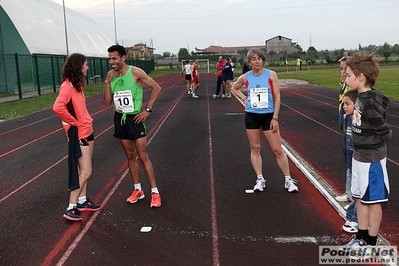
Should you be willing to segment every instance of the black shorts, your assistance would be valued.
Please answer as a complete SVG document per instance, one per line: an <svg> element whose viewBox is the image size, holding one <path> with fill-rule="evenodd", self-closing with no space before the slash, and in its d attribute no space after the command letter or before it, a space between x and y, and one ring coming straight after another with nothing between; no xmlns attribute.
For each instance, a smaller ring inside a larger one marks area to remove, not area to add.
<svg viewBox="0 0 399 266"><path fill-rule="evenodd" d="M144 121L138 124L135 123L134 118L137 115L132 115L126 114L126 120L122 122L122 118L123 114L116 112L115 111L114 118L114 132L113 136L120 139L126 139L133 140L144 137L147 135L147 129Z"/></svg>
<svg viewBox="0 0 399 266"><path fill-rule="evenodd" d="M191 81L191 74L186 74L185 77L186 80Z"/></svg>
<svg viewBox="0 0 399 266"><path fill-rule="evenodd" d="M258 129L262 128L262 131L265 131L270 130L270 124L273 117L273 113L263 114L257 114L253 113L245 112L245 121L246 129Z"/></svg>
<svg viewBox="0 0 399 266"><path fill-rule="evenodd" d="M79 139L79 145L82 146L89 146L89 141L93 141L94 139L94 133L91 134L91 135L86 138Z"/></svg>

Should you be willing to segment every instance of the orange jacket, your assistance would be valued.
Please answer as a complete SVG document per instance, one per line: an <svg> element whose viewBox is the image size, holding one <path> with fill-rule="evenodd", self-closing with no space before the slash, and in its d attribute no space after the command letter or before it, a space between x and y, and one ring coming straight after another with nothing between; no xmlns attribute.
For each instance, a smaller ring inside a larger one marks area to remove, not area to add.
<svg viewBox="0 0 399 266"><path fill-rule="evenodd" d="M85 138L89 136L93 133L93 120L88 111L86 105L86 100L82 89L79 93L74 87L73 87L69 80L65 80L61 85L59 94L53 105L53 111L62 119L62 123L67 133L70 126L78 126L78 138L81 139Z"/></svg>

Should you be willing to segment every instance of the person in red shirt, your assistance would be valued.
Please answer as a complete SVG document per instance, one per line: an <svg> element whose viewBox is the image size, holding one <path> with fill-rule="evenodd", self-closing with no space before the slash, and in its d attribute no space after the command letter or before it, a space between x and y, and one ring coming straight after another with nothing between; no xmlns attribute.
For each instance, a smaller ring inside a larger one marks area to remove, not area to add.
<svg viewBox="0 0 399 266"><path fill-rule="evenodd" d="M63 216L66 219L73 221L82 221L80 211L96 211L101 209L101 205L93 203L87 196L87 182L92 173L92 158L94 146L93 120L86 107L86 102L83 89L85 83L84 78L87 74L88 67L87 63L87 59L83 54L75 53L69 56L64 65L62 77L62 81L59 94L54 103L53 110L62 120L63 126L67 134L67 138L69 143L69 192L70 190L69 204Z"/></svg>
<svg viewBox="0 0 399 266"><path fill-rule="evenodd" d="M220 96L220 92L222 84L222 78L223 74L222 70L224 63L223 57L221 56L219 56L219 60L217 64L216 65L217 73L218 77L217 82L217 86L214 96L213 94L213 98L218 98ZM223 86L223 95L225 94L225 90Z"/></svg>
<svg viewBox="0 0 399 266"><path fill-rule="evenodd" d="M198 98L200 97L196 95L196 90L198 89L199 85L198 64L198 59L194 59L193 62L193 64L191 66L191 75L193 84L192 91L192 98Z"/></svg>

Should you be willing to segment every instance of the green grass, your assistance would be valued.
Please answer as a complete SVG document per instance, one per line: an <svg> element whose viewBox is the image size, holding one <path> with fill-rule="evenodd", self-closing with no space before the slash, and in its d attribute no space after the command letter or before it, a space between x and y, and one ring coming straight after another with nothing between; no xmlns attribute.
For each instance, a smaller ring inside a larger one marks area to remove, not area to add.
<svg viewBox="0 0 399 266"><path fill-rule="evenodd" d="M306 67L306 69L302 71L295 71L294 67L291 65L287 74L285 67L273 67L272 70L278 72L279 79L296 79L308 81L309 83L336 89L340 89L338 84L340 77L337 66L319 68L317 69L315 65L309 72ZM26 99L19 100L12 102L0 103L0 120L6 120L15 118L43 110L51 108L57 95L58 94L52 93ZM397 78L399 71L399 66L381 66L380 70L380 74L377 80L375 87L394 100L399 100L399 79ZM103 90L103 83L99 84L89 85L85 86L85 94L87 98L94 95L102 94ZM170 74L180 74L182 70L175 68L173 69L161 69L153 71L150 75L153 79ZM242 71L239 66L236 71ZM211 68L210 72L213 72Z"/></svg>
<svg viewBox="0 0 399 266"><path fill-rule="evenodd" d="M339 85L340 75L337 67L332 68L320 69L296 71L295 70L288 72L278 72L277 69L279 79L287 79L287 78L303 80L307 81L312 84L319 85L335 89L339 89ZM399 79L397 78L399 71L399 66L380 66L380 73L376 83L374 87L382 92L389 97L394 100L399 100Z"/></svg>

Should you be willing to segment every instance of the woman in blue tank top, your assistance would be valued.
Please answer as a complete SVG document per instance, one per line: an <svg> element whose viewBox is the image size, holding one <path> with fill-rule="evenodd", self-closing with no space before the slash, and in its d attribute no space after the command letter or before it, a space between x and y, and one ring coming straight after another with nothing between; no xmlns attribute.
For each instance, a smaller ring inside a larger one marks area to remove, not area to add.
<svg viewBox="0 0 399 266"><path fill-rule="evenodd" d="M248 52L246 60L248 64L252 69L239 77L233 86L232 91L242 100L245 105L245 120L246 130L251 150L251 162L257 177L253 191L261 191L265 188L266 182L263 176L262 165L262 159L260 153L260 138L262 132L267 139L272 150L276 157L278 165L285 177L285 188L290 192L297 192L298 188L296 184L296 180L291 178L287 155L283 152L279 126L279 114L281 102L280 97L280 91L278 78L276 72L264 68L265 58L263 51L257 48L253 48ZM240 89L245 85L247 95L244 95Z"/></svg>

